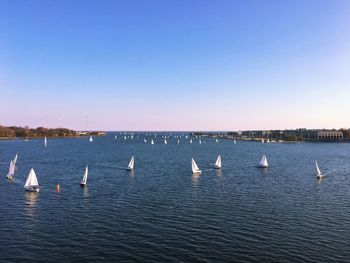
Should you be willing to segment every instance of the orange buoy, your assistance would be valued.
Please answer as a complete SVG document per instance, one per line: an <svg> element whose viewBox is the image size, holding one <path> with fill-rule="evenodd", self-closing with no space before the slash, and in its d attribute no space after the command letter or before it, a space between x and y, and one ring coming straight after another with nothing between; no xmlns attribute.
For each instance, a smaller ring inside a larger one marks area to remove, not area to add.
<svg viewBox="0 0 350 263"><path fill-rule="evenodd" d="M60 185L58 183L56 186L56 192L60 192Z"/></svg>

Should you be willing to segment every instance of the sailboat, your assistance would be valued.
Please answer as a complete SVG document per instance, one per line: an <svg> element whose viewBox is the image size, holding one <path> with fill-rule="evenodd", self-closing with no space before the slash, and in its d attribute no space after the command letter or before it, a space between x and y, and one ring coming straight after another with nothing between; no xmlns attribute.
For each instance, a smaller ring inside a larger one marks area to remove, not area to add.
<svg viewBox="0 0 350 263"><path fill-rule="evenodd" d="M202 142L200 138L199 140L199 144L202 144Z"/></svg>
<svg viewBox="0 0 350 263"><path fill-rule="evenodd" d="M144 142L147 143L147 141L144 137Z"/></svg>
<svg viewBox="0 0 350 263"><path fill-rule="evenodd" d="M45 135L44 140L44 146L47 147L47 139Z"/></svg>
<svg viewBox="0 0 350 263"><path fill-rule="evenodd" d="M82 179L80 183L81 188L82 187L85 187L87 183L88 171L88 165L86 165L85 171Z"/></svg>
<svg viewBox="0 0 350 263"><path fill-rule="evenodd" d="M25 190L31 192L39 192L40 188L39 187L38 181L34 170L32 167L29 173L25 184L24 187Z"/></svg>
<svg viewBox="0 0 350 263"><path fill-rule="evenodd" d="M12 179L15 171L15 165L13 161L11 159L8 173L6 177L9 179Z"/></svg>
<svg viewBox="0 0 350 263"><path fill-rule="evenodd" d="M271 140L267 139L267 143L270 143L270 141Z"/></svg>
<svg viewBox="0 0 350 263"><path fill-rule="evenodd" d="M191 162L192 168L192 173L195 174L201 174L201 171L197 165L194 159L192 158Z"/></svg>
<svg viewBox="0 0 350 263"><path fill-rule="evenodd" d="M151 140L151 144L154 145L154 142L152 138Z"/></svg>
<svg viewBox="0 0 350 263"><path fill-rule="evenodd" d="M180 142L178 138L177 143L178 145Z"/></svg>
<svg viewBox="0 0 350 263"><path fill-rule="evenodd" d="M167 144L167 140L165 138L164 140L164 144Z"/></svg>
<svg viewBox="0 0 350 263"><path fill-rule="evenodd" d="M216 139L216 143L220 142L218 141L220 140Z"/></svg>
<svg viewBox="0 0 350 263"><path fill-rule="evenodd" d="M192 144L192 139L190 139L189 143Z"/></svg>
<svg viewBox="0 0 350 263"><path fill-rule="evenodd" d="M89 142L93 142L93 139L92 134L89 139Z"/></svg>
<svg viewBox="0 0 350 263"><path fill-rule="evenodd" d="M126 169L126 170L133 171L134 169L134 157L133 155L129 163L127 168Z"/></svg>
<svg viewBox="0 0 350 263"><path fill-rule="evenodd" d="M260 161L258 165L258 167L263 168L267 168L268 166L268 162L266 156L267 155L263 155L261 160Z"/></svg>
<svg viewBox="0 0 350 263"><path fill-rule="evenodd" d="M114 138L117 139L117 136L115 134Z"/></svg>
<svg viewBox="0 0 350 263"><path fill-rule="evenodd" d="M261 143L264 143L264 139L263 140L262 138Z"/></svg>
<svg viewBox="0 0 350 263"><path fill-rule="evenodd" d="M219 154L218 156L214 166L215 169L221 169L222 166L221 161L221 157Z"/></svg>
<svg viewBox="0 0 350 263"><path fill-rule="evenodd" d="M316 175L317 179L322 179L324 176L321 172L318 165L317 161L315 162L316 170Z"/></svg>
<svg viewBox="0 0 350 263"><path fill-rule="evenodd" d="M233 143L236 144L236 140L234 139Z"/></svg>

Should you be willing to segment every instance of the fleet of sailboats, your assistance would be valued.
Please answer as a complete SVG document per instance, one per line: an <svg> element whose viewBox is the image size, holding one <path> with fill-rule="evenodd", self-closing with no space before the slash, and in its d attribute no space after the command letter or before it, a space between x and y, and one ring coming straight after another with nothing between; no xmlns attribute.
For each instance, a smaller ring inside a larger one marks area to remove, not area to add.
<svg viewBox="0 0 350 263"><path fill-rule="evenodd" d="M37 178L37 177L33 168L32 167L29 173L26 181L24 187L25 190L31 192L39 192L40 188L39 189L39 184Z"/></svg>
<svg viewBox="0 0 350 263"><path fill-rule="evenodd" d="M25 191L35 192L39 192L40 189L37 177L33 168L31 168L26 180L24 187ZM17 152L14 158L10 163L8 173L6 177L9 179L13 178L15 171L18 155ZM259 163L258 162L258 167L263 168L268 168L269 166L268 161L266 155L263 155ZM193 158L191 159L192 173L198 175L202 173L198 166ZM83 187L85 187L87 183L88 171L88 165L86 165L84 174L80 184ZM324 176L319 167L317 161L315 161L316 175L316 179L322 179ZM214 166L215 169L222 169L222 162L221 155L218 155ZM129 171L133 171L134 169L135 158L132 156L128 165L125 169ZM45 148L47 145L47 139L45 135L44 140ZM164 144L168 144L166 138L171 138L164 136ZM90 136L89 141L91 142L93 141L92 136ZM154 144L154 140L151 138L151 144ZM144 142L147 142L146 138L143 138ZM190 138L189 142L192 143L192 138ZM218 140L216 137L215 141L217 144ZM179 144L179 139L176 139L177 143ZM199 143L201 143L201 139L199 139ZM236 143L236 139L232 142ZM116 135L114 138L117 139ZM176 137L173 138L179 138L178 136ZM123 137L126 139L126 136ZM264 140L261 141L264 143Z"/></svg>

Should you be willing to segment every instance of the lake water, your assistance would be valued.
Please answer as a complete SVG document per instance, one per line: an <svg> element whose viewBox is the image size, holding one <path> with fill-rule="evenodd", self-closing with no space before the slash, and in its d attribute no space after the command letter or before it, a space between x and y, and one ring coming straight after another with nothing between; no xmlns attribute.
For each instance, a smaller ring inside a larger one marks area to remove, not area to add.
<svg viewBox="0 0 350 263"><path fill-rule="evenodd" d="M43 140L29 140L0 141L0 222L0 261L56 261L64 262L95 261L142 262L350 262L350 144L306 143L285 144L281 143L271 144L222 140L217 143L212 139L201 139L206 143L199 144L196 138L192 145L181 138L179 144L171 137L166 146L159 135L155 140L155 145L143 142L143 135L132 140L114 139L114 133L103 137L95 137L93 143L88 143L88 138L68 139L49 139L47 149L43 144ZM22 189L31 166L35 169L41 188L41 193L27 193ZM17 151L19 156L14 181L10 182L5 179L10 159L14 158ZM203 173L198 177L192 176L190 164L193 156ZM88 186L85 190L79 187L87 162L89 166ZM327 176L319 183L315 176L315 159ZM267 170L256 168L262 154L266 154L270 165ZM212 168L218 153L222 156L223 167L221 173ZM135 158L135 171L131 173L124 170L133 154ZM61 193L55 193L55 186L58 181L61 187Z"/></svg>

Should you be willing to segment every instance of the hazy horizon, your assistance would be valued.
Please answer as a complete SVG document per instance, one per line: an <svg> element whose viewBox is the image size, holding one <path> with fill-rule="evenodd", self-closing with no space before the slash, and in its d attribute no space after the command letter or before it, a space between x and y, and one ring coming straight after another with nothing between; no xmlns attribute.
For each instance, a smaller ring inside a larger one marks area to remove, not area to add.
<svg viewBox="0 0 350 263"><path fill-rule="evenodd" d="M12 1L0 1L0 126L63 127L78 130L126 131L225 131L312 128L350 128L348 100L350 96L350 1L315 1L162 1L158 0L142 1Z"/></svg>

